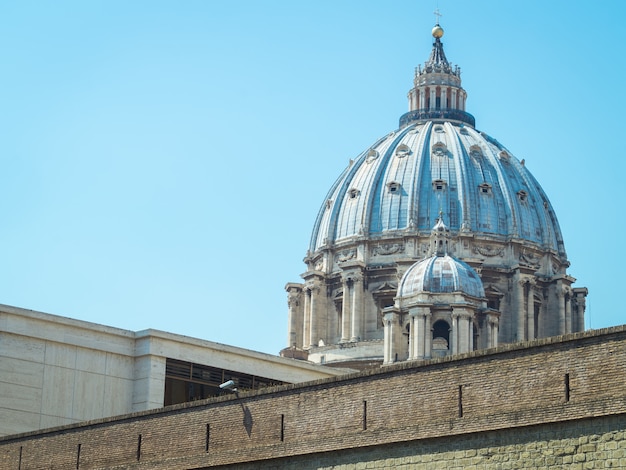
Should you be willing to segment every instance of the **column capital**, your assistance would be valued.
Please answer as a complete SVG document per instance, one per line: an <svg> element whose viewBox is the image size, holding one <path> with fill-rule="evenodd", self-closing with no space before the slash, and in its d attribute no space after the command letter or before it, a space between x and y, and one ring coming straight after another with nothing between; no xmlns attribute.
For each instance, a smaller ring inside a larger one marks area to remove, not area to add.
<svg viewBox="0 0 626 470"><path fill-rule="evenodd" d="M346 272L342 273L341 277L343 282L350 282L357 283L362 281L363 277L362 273L356 272L350 271L352 272Z"/></svg>
<svg viewBox="0 0 626 470"><path fill-rule="evenodd" d="M473 313L469 308L465 307L453 307L452 316L454 318L471 318L473 315Z"/></svg>

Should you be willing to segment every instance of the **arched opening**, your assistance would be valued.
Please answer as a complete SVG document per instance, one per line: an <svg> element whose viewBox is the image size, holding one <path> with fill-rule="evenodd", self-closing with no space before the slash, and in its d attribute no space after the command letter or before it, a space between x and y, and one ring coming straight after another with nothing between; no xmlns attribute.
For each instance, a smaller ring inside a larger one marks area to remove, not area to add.
<svg viewBox="0 0 626 470"><path fill-rule="evenodd" d="M450 326L446 321L442 320L438 320L433 324L432 335L432 347L433 351L445 351L449 350L449 344Z"/></svg>
<svg viewBox="0 0 626 470"><path fill-rule="evenodd" d="M473 339L472 350L477 350L478 348L479 335L477 327L475 323L472 324L473 332Z"/></svg>
<svg viewBox="0 0 626 470"><path fill-rule="evenodd" d="M334 302L336 315L335 334L335 342L340 342L342 335L343 313L343 292L341 292L336 295Z"/></svg>
<svg viewBox="0 0 626 470"><path fill-rule="evenodd" d="M541 303L540 299L536 298L535 299L534 308L533 323L534 339L536 339L540 337L539 330L540 323Z"/></svg>

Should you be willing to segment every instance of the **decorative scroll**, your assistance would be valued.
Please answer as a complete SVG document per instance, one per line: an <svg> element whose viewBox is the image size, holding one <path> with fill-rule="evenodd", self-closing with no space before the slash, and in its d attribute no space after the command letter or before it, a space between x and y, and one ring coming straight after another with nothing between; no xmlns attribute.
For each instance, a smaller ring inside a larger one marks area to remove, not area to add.
<svg viewBox="0 0 626 470"><path fill-rule="evenodd" d="M535 265L538 264L539 259L534 253L533 253L525 250L521 251L519 256L519 260L523 262L531 265Z"/></svg>
<svg viewBox="0 0 626 470"><path fill-rule="evenodd" d="M344 250L338 253L337 255L337 259L339 262L343 262L348 261L355 258L356 256L356 249L350 249L348 250Z"/></svg>
<svg viewBox="0 0 626 470"><path fill-rule="evenodd" d="M498 256L502 257L504 254L504 249L501 247L495 247L491 245L473 245L473 252L485 256L491 257Z"/></svg>
<svg viewBox="0 0 626 470"><path fill-rule="evenodd" d="M391 255L396 253L405 252L405 245L401 243L389 243L387 244L381 244L377 245L372 248L372 255Z"/></svg>

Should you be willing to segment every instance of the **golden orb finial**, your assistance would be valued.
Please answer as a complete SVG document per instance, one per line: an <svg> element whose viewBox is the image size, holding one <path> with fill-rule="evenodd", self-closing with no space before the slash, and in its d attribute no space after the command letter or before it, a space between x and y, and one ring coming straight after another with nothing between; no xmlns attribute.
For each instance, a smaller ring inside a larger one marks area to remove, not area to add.
<svg viewBox="0 0 626 470"><path fill-rule="evenodd" d="M433 27L432 32L432 36L437 39L439 39L444 35L444 31L442 27L438 24L437 24Z"/></svg>

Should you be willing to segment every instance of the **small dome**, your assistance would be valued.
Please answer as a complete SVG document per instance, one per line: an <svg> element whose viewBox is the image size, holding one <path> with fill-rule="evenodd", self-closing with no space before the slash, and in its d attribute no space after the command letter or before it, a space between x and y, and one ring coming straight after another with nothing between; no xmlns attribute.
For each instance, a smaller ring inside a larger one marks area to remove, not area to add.
<svg viewBox="0 0 626 470"><path fill-rule="evenodd" d="M410 267L404 275L398 289L398 297L406 297L424 292L429 293L444 293L461 292L476 298L484 298L485 294L482 282L475 270L465 263L449 256L435 256L419 261Z"/></svg>
<svg viewBox="0 0 626 470"><path fill-rule="evenodd" d="M442 27L438 24L434 26L432 30L432 35L434 38L439 39L444 35L444 31Z"/></svg>

